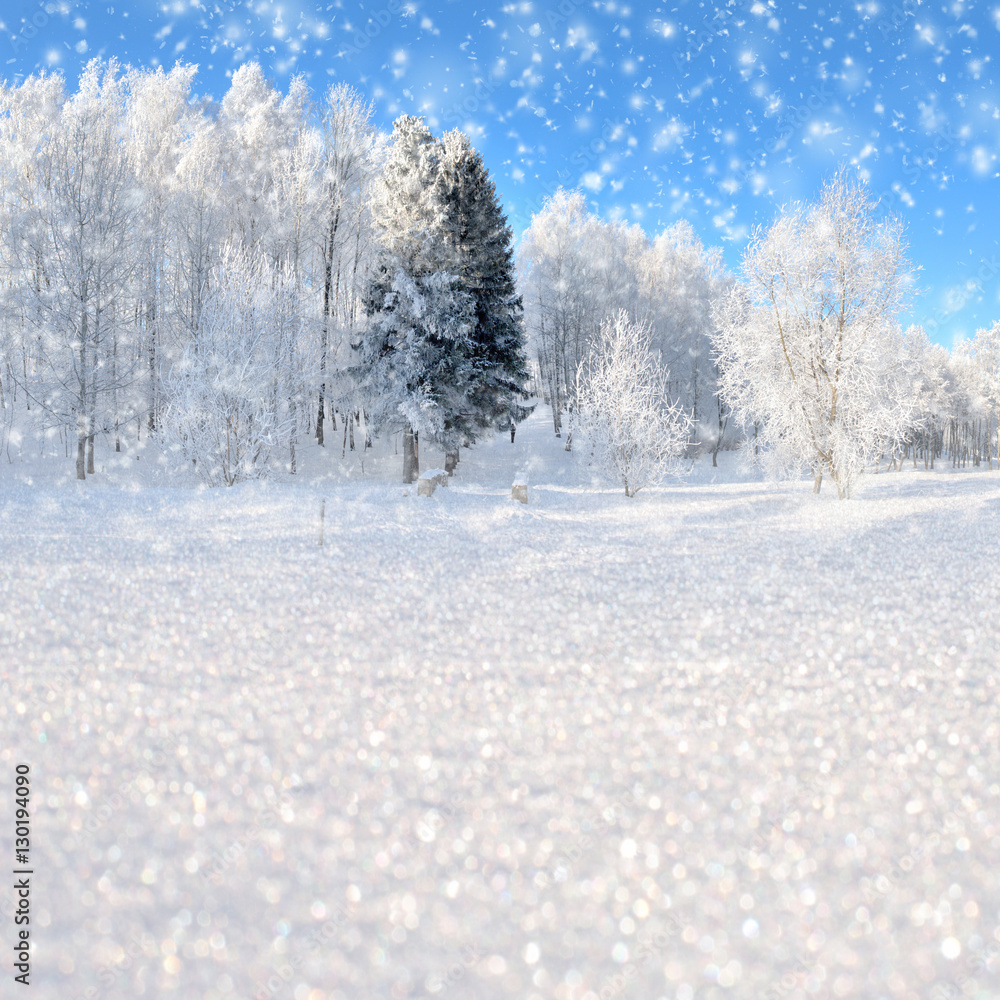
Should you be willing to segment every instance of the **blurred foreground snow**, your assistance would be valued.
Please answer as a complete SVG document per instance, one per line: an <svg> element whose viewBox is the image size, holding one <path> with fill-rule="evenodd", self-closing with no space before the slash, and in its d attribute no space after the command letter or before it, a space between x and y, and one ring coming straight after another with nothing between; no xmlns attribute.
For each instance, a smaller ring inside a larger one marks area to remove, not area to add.
<svg viewBox="0 0 1000 1000"><path fill-rule="evenodd" d="M627 498L588 486L580 455L565 453L538 412L516 435L465 453L454 481L429 499L377 475L332 485L320 479L221 490L64 488L5 479L0 510L0 655L4 817L11 817L14 764L30 763L34 785L33 999L281 997L332 1000L447 996L449 1000L776 997L1000 996L1000 622L1000 477L985 472L881 474L851 503L811 495L809 482L769 485L700 465L689 480ZM532 488L528 507L510 500L510 482L525 472ZM4 919L3 978L12 976L13 923ZM325 547L317 547L319 502L326 498Z"/></svg>

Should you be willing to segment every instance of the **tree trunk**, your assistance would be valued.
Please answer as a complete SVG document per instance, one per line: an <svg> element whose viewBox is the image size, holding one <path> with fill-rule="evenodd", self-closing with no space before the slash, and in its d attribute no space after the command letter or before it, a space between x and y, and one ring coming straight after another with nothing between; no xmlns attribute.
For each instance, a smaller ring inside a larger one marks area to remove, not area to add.
<svg viewBox="0 0 1000 1000"><path fill-rule="evenodd" d="M120 428L120 415L117 370L117 337L115 337L113 347L113 383L114 387L113 394L114 418L115 444L115 449L116 453L120 453L121 449Z"/></svg>
<svg viewBox="0 0 1000 1000"><path fill-rule="evenodd" d="M723 420L723 404L718 398L716 402L717 408L717 436L712 453L713 461L713 468L717 468L717 454L721 448L728 423L729 414Z"/></svg>
<svg viewBox="0 0 1000 1000"><path fill-rule="evenodd" d="M318 396L318 406L316 422L316 438L319 446L325 446L324 435L325 385L326 349L324 344L322 349L321 364L320 386Z"/></svg>
<svg viewBox="0 0 1000 1000"><path fill-rule="evenodd" d="M459 463L460 455L459 450L445 453L445 471L449 476L453 475L455 469Z"/></svg>
<svg viewBox="0 0 1000 1000"><path fill-rule="evenodd" d="M77 480L86 480L86 446L89 430L88 417L89 409L88 405L89 401L86 380L87 364L87 341L88 337L87 316L85 311L81 320L81 333L79 351L79 376L80 383L79 390L77 420L77 455L76 466ZM83 298L86 302L86 285L84 291Z"/></svg>
<svg viewBox="0 0 1000 1000"><path fill-rule="evenodd" d="M84 414L79 414L77 418L77 444L76 475L77 479L82 481L86 479L86 444L87 440L86 417Z"/></svg>
<svg viewBox="0 0 1000 1000"><path fill-rule="evenodd" d="M157 429L158 417L158 395L157 391L158 383L157 375L156 310L155 302L151 298L147 305L148 367L150 390L148 421L148 430L152 432Z"/></svg>
<svg viewBox="0 0 1000 1000"><path fill-rule="evenodd" d="M419 476L418 433L408 426L403 431L404 462L403 467L403 483L414 483Z"/></svg>
<svg viewBox="0 0 1000 1000"><path fill-rule="evenodd" d="M332 300L332 281L333 247L339 215L339 209L331 225L327 240L324 274L323 317L321 336L320 379L316 431L317 443L324 447L324 422L328 348L329 342L329 323Z"/></svg>
<svg viewBox="0 0 1000 1000"><path fill-rule="evenodd" d="M821 490L821 486L823 477L823 473L820 471L815 474L814 485L813 490L814 494L819 494Z"/></svg>

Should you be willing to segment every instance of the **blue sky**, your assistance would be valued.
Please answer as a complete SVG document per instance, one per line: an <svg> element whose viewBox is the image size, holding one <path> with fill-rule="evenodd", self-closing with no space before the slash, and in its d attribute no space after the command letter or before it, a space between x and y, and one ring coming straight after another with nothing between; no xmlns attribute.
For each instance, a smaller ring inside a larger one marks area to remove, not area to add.
<svg viewBox="0 0 1000 1000"><path fill-rule="evenodd" d="M482 152L519 236L546 195L560 185L582 189L602 216L638 222L651 234L681 217L690 220L705 243L724 246L728 265L735 269L753 227L767 224L785 201L815 198L824 180L843 162L858 165L887 208L903 216L922 293L905 319L920 322L944 345L1000 318L1000 90L994 81L1000 50L1000 3L798 3L662 4L550 0L482 5L467 2L262 0L181 0L159 3L148 0L5 0L2 13L6 79L57 67L72 81L89 58L114 56L134 65L198 63L197 90L221 96L235 67L255 58L282 90L293 74L304 73L318 93L333 81L349 81L372 99L385 129L401 113L423 114L435 132L462 126Z"/></svg>

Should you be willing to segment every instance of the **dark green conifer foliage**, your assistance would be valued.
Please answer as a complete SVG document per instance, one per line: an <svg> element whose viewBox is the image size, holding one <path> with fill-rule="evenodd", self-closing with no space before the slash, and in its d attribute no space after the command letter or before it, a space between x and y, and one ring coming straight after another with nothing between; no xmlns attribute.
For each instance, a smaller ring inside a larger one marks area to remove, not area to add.
<svg viewBox="0 0 1000 1000"><path fill-rule="evenodd" d="M464 134L455 131L436 141L420 119L405 115L395 123L393 146L376 215L381 227L381 259L366 299L370 323L356 347L360 354L357 372L367 389L375 424L404 431L404 479L412 482L418 471L417 439L430 437L447 452L456 453L460 445L474 443L484 432L509 425L525 413L522 394L528 377L522 325L522 304L515 290L512 235L483 162Z"/></svg>

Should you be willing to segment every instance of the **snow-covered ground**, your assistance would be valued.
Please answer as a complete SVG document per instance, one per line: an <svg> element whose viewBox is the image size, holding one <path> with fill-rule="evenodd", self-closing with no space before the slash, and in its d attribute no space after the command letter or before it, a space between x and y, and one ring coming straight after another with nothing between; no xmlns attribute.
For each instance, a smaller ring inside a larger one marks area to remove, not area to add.
<svg viewBox="0 0 1000 1000"><path fill-rule="evenodd" d="M97 456L106 473L77 486L70 461L6 465L0 473L0 658L4 818L13 816L14 764L31 764L33 998L44 1000L150 997L394 1000L425 995L461 999L906 998L1000 995L1000 473L914 470L870 477L863 495L845 504L803 482L772 485L740 472L732 455L634 499L590 482L583 455L565 453L541 410L516 435L465 452L454 481L427 499L398 484L399 456L346 459L307 449L298 481L201 491L179 475L164 486L151 455ZM6 918L2 970L10 984L14 925ZM529 505L509 500L511 481L526 473ZM321 501L325 501L324 546L317 545ZM0 841L12 860L12 821Z"/></svg>

